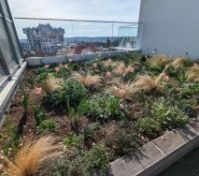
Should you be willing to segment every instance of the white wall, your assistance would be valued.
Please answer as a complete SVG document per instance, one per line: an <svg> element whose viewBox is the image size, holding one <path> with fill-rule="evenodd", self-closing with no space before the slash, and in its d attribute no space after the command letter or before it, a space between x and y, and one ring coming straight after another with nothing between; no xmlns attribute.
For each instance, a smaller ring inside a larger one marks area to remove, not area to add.
<svg viewBox="0 0 199 176"><path fill-rule="evenodd" d="M173 56L179 55L183 56L187 51L190 57L195 58L199 58L199 0L141 0L140 15L140 22L142 22L144 26L141 48L145 53L150 52L154 52L155 47L159 53L170 55L175 55Z"/></svg>

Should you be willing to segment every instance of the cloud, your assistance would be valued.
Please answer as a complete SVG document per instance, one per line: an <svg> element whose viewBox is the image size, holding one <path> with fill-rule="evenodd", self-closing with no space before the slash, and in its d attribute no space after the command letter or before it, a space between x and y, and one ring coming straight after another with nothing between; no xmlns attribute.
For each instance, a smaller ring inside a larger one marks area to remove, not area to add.
<svg viewBox="0 0 199 176"><path fill-rule="evenodd" d="M139 8L140 4L140 0L92 0L88 1L82 0L77 0L73 1L69 0L16 0L9 0L10 7L12 12L14 16L40 17L58 18L85 19L108 20L137 21L138 19Z"/></svg>
<svg viewBox="0 0 199 176"><path fill-rule="evenodd" d="M140 4L140 0L88 0L90 1L82 0L23 0L8 0L12 13L14 17L21 17L54 18L81 19L88 20L99 20L122 21L138 21L139 12ZM63 27L65 30L67 35L69 36L73 34L72 30L74 29L77 34L80 33L79 35L91 34L95 35L96 34L102 35L103 32L105 36L110 33L112 25L110 24L101 24L103 23L98 24L92 23L92 24L84 22L85 23L77 23L73 22L73 26L72 28L72 23L68 22L43 21L31 21L15 20L15 24L20 38L25 38L25 35L23 33L22 28L36 26L40 23L49 23L55 27ZM118 28L116 24L114 28ZM97 27L99 32L96 31Z"/></svg>

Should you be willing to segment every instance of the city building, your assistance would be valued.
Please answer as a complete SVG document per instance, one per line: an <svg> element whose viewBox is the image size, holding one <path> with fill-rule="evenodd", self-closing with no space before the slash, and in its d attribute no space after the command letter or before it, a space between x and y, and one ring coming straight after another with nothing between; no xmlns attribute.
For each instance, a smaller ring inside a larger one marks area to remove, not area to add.
<svg viewBox="0 0 199 176"><path fill-rule="evenodd" d="M63 47L64 43L64 36L65 30L62 28L54 28L49 24L39 24L39 26L37 27L33 27L23 28L24 35L25 34L26 34L31 51L33 51L39 53L48 54L52 54L56 53L59 49Z"/></svg>

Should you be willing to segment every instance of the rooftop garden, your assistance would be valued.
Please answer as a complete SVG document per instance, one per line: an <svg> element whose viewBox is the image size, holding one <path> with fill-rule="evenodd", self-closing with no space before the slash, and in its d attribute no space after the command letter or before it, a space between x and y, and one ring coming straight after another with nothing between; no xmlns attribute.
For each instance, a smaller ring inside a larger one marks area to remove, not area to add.
<svg viewBox="0 0 199 176"><path fill-rule="evenodd" d="M57 65L45 65L39 68L28 68L21 85L12 103L4 125L0 132L1 162L2 173L6 173L11 176L18 174L17 176L29 176L35 174L45 176L82 176L93 175L97 172L105 176L109 169L110 163L120 157L134 151L142 145L172 129L182 127L188 123L191 118L196 118L199 111L199 64L187 58L180 57L171 59L163 55L153 56L144 56L139 53L127 53L122 57L109 58L104 60L96 59L92 61L77 63L70 62Z"/></svg>

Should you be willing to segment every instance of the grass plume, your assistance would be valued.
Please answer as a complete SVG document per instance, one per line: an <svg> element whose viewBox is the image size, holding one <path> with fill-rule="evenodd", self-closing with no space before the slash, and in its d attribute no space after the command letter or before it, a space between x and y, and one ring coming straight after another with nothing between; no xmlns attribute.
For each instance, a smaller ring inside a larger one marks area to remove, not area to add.
<svg viewBox="0 0 199 176"><path fill-rule="evenodd" d="M115 74L124 76L128 74L129 73L134 72L134 67L130 66L127 66L127 68L123 62L121 62L115 67L114 72Z"/></svg>
<svg viewBox="0 0 199 176"><path fill-rule="evenodd" d="M51 77L49 77L49 78L45 80L44 85L45 86L43 86L45 91L48 93L54 92L55 91L60 88L61 88L61 84L63 83L63 80L59 78Z"/></svg>
<svg viewBox="0 0 199 176"><path fill-rule="evenodd" d="M199 64L194 64L187 72L187 80L190 81L199 82Z"/></svg>
<svg viewBox="0 0 199 176"><path fill-rule="evenodd" d="M158 55L154 57L152 57L152 58L148 60L149 65L153 68L158 67L163 67L168 64L171 60L167 57L164 55Z"/></svg>
<svg viewBox="0 0 199 176"><path fill-rule="evenodd" d="M127 99L129 98L129 94L128 93L130 88L129 85L131 84L124 84L121 82L117 82L119 83L115 83L115 85L112 85L110 89L113 95L122 99Z"/></svg>
<svg viewBox="0 0 199 176"><path fill-rule="evenodd" d="M106 60L102 62L104 66L104 67L109 68L113 68L117 66L117 62L112 61L112 59L107 59L109 60Z"/></svg>
<svg viewBox="0 0 199 176"><path fill-rule="evenodd" d="M1 159L3 162L5 167L4 168L4 173L10 176L32 176L36 174L37 174L39 168L42 161L58 156L60 153L60 146L56 145L55 144L56 141L54 137L49 136L47 137L42 137L38 140L33 142L30 142L23 146L18 152L15 157L15 161L11 161L5 157L2 156Z"/></svg>
<svg viewBox="0 0 199 176"><path fill-rule="evenodd" d="M158 82L155 81L157 80L148 75L143 75L139 77L138 78L134 83L130 83L125 84L121 82L113 83L110 89L113 94L118 97L122 99L131 99L134 95L140 91L149 92L156 88L158 88Z"/></svg>
<svg viewBox="0 0 199 176"><path fill-rule="evenodd" d="M183 67L188 61L188 59L184 57L179 57L175 58L171 64L171 66L172 66L176 69Z"/></svg>
<svg viewBox="0 0 199 176"><path fill-rule="evenodd" d="M79 74L81 73L75 72L72 74L74 79L75 79L85 86L85 87L89 88L93 87L97 88L97 87L101 86L102 80L102 78L98 75L89 75L91 74L83 75Z"/></svg>

